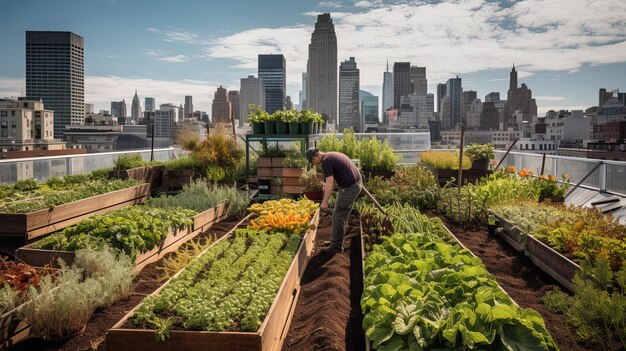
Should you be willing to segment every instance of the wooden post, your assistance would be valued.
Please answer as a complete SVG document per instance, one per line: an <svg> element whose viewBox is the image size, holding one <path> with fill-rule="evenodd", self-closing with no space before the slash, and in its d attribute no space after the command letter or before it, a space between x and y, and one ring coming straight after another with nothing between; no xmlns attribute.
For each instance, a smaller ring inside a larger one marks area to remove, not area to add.
<svg viewBox="0 0 626 351"><path fill-rule="evenodd" d="M459 194L460 194L462 183L462 170L463 158L464 138L464 134L465 128L462 124L461 129L460 146L460 150L459 167L458 172L457 189Z"/></svg>
<svg viewBox="0 0 626 351"><path fill-rule="evenodd" d="M542 160L541 170L540 175L543 175L544 173L545 163L546 157L546 153L543 153Z"/></svg>
<svg viewBox="0 0 626 351"><path fill-rule="evenodd" d="M515 139L513 143L510 146L507 151L498 164L494 170L494 173L498 169L506 157L510 152L513 147L517 142L520 139Z"/></svg>

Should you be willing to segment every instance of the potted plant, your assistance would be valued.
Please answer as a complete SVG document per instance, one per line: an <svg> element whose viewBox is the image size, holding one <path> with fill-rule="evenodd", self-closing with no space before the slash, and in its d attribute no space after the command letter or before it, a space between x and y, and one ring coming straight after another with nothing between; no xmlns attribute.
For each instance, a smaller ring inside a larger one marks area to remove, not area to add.
<svg viewBox="0 0 626 351"><path fill-rule="evenodd" d="M289 111L278 110L274 112L272 116L275 120L276 134L287 134L288 130L287 128L287 124L285 121L285 114Z"/></svg>
<svg viewBox="0 0 626 351"><path fill-rule="evenodd" d="M300 183L303 187L303 194L309 199L313 201L321 201L323 198L323 183L319 177L317 172L315 168L308 171L303 173L299 180Z"/></svg>
<svg viewBox="0 0 626 351"><path fill-rule="evenodd" d="M264 122L265 134L276 134L276 126L275 122L277 117L276 114L269 115L268 113Z"/></svg>
<svg viewBox="0 0 626 351"><path fill-rule="evenodd" d="M300 115L301 127L301 134L311 134L313 129L313 123L316 119L315 114L316 116L316 114L309 110L303 110Z"/></svg>
<svg viewBox="0 0 626 351"><path fill-rule="evenodd" d="M324 122L324 118L321 114L317 113L314 114L313 127L313 132L314 134L318 134L321 133L322 127Z"/></svg>
<svg viewBox="0 0 626 351"><path fill-rule="evenodd" d="M282 176L285 177L300 177L304 171L304 170L308 163L306 159L300 155L293 154L286 157L282 162L283 167Z"/></svg>
<svg viewBox="0 0 626 351"><path fill-rule="evenodd" d="M269 114L262 110L261 106L256 106L252 104L248 105L250 112L248 116L248 123L252 126L252 130L253 134L265 134L265 121L269 119Z"/></svg>
<svg viewBox="0 0 626 351"><path fill-rule="evenodd" d="M299 119L299 112L296 110L289 110L284 113L282 117L283 121L287 124L288 128L288 133L291 134L295 135L299 134L300 130Z"/></svg>
<svg viewBox="0 0 626 351"><path fill-rule="evenodd" d="M465 151L467 155L472 161L472 165L471 169L487 170L489 166L489 160L494 158L495 154L493 150L493 144L479 144L473 143L468 146Z"/></svg>

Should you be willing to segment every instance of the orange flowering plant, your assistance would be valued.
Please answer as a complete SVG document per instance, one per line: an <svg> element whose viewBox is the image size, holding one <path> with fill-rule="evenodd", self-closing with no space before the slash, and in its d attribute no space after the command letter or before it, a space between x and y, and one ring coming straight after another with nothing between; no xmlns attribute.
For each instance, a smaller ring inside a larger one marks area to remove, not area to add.
<svg viewBox="0 0 626 351"><path fill-rule="evenodd" d="M570 185L568 176L564 174L562 177L562 182L558 182L556 177L552 175L541 175L537 178L533 180L535 184L539 190L539 195L547 197L563 197L566 193Z"/></svg>
<svg viewBox="0 0 626 351"><path fill-rule="evenodd" d="M206 139L196 144L192 151L192 157L195 158L211 179L215 181L220 181L229 174L233 173L236 167L241 161L244 153L242 149L231 136L222 133L218 133L207 137Z"/></svg>

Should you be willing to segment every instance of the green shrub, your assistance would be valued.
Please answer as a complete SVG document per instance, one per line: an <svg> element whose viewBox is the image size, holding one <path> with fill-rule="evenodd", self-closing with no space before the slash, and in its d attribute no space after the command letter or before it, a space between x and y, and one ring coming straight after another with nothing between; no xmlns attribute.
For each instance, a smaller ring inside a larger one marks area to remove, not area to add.
<svg viewBox="0 0 626 351"><path fill-rule="evenodd" d="M191 157L186 155L182 155L175 159L165 163L165 168L169 170L198 170L201 166L199 162L195 159Z"/></svg>
<svg viewBox="0 0 626 351"><path fill-rule="evenodd" d="M119 156L114 162L114 170L126 170L145 166L146 164L141 155L136 153L134 154L124 154Z"/></svg>

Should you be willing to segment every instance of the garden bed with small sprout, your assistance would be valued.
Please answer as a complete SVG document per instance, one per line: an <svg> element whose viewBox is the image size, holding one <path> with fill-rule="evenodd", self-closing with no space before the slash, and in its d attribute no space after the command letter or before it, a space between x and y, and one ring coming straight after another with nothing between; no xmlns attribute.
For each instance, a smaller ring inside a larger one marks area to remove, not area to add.
<svg viewBox="0 0 626 351"><path fill-rule="evenodd" d="M308 263L313 247L319 213L309 214L317 206L305 200L297 203L288 199L250 207L261 215L251 221L247 229L238 229L230 235L219 240L151 295L113 327L107 335L107 346L109 350L158 350L202 348L237 350L278 350L282 345L299 293L300 279Z"/></svg>
<svg viewBox="0 0 626 351"><path fill-rule="evenodd" d="M67 178L72 180L61 180L57 178L53 178L43 185L31 184L24 190L11 189L6 191L0 200L0 220L3 224L0 228L0 236L13 238L26 242L75 224L86 218L124 207L138 204L143 202L149 197L150 184L140 184L134 180L106 180L84 176L72 176ZM16 183L13 187L20 187L23 183Z"/></svg>

